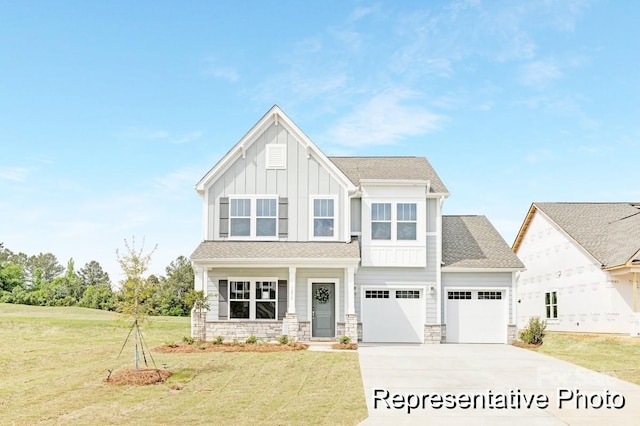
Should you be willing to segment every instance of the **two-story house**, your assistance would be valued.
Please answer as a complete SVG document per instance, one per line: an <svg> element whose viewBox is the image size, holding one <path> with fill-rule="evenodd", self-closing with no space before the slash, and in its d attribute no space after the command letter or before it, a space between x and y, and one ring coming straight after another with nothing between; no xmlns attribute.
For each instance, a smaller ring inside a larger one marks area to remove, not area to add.
<svg viewBox="0 0 640 426"><path fill-rule="evenodd" d="M508 342L515 336L514 273L524 267L484 216L442 216L442 206L449 192L425 157L328 157L275 105L265 114L197 184L196 189L203 200L202 241L190 258L195 271L195 289L207 292L210 308L204 315L192 313L192 333L194 337L244 339L251 335L272 339L284 334L299 341L336 338L343 335L366 342Z"/></svg>
<svg viewBox="0 0 640 426"><path fill-rule="evenodd" d="M517 284L518 312L518 324L525 325L530 317L537 316L547 321L548 329L554 331L622 333L640 336L640 319L638 283L640 276L640 204L619 202L589 203L532 203L513 245L514 252L524 261L527 269L518 278Z"/></svg>

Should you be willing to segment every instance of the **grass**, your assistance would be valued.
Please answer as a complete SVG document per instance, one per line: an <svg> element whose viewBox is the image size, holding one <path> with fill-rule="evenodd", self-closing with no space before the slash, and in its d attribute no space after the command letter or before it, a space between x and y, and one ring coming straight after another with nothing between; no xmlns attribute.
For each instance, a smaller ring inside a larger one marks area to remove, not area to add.
<svg viewBox="0 0 640 426"><path fill-rule="evenodd" d="M161 369L164 363L173 374L165 384L146 386L112 386L104 383L108 371L133 367L134 356L131 342L125 347L121 357L117 357L132 324L116 314L81 308L55 308L0 304L0 384L0 424L231 424L358 424L367 414L357 354L307 351L264 353L204 353L182 354L152 352L146 354L151 367L150 354ZM189 318L153 317L142 329L146 342L152 348L170 341L179 341L189 333Z"/></svg>
<svg viewBox="0 0 640 426"><path fill-rule="evenodd" d="M599 334L587 334L551 332L545 336L543 345L533 350L582 366L589 369L613 376L626 381L640 385L640 339L626 336Z"/></svg>

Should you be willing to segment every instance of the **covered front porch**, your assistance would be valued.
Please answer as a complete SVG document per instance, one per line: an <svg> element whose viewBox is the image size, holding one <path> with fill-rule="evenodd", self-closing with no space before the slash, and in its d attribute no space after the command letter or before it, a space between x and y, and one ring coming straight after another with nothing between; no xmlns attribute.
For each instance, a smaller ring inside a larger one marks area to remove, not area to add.
<svg viewBox="0 0 640 426"><path fill-rule="evenodd" d="M274 340L283 335L294 341L333 340L344 335L348 336L355 342L358 338L358 326L354 300L355 291L354 286L356 269L360 260L357 242L347 243L324 242L302 243L270 242L203 242L191 257L195 273L195 289L206 291L209 308L206 312L192 312L192 337L210 341L220 336L227 341L243 341L252 335L259 339Z"/></svg>

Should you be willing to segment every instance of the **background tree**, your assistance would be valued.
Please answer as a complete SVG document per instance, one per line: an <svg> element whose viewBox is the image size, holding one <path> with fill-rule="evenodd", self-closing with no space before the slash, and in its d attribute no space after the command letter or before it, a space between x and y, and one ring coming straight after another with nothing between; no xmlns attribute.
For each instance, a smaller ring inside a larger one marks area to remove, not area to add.
<svg viewBox="0 0 640 426"><path fill-rule="evenodd" d="M28 281L33 282L36 275L36 270L40 270L42 279L44 282L49 283L53 281L53 279L59 276L64 272L65 268L59 264L56 256L51 253L40 253L37 255L33 255L26 260L25 270L26 270ZM18 257L22 259L23 253L19 253Z"/></svg>
<svg viewBox="0 0 640 426"><path fill-rule="evenodd" d="M99 262L92 260L84 265L78 272L79 277L83 287L87 288L90 286L106 286L111 287L111 281L108 274L102 268Z"/></svg>
<svg viewBox="0 0 640 426"><path fill-rule="evenodd" d="M10 261L0 261L0 290L12 292L14 288L18 287L22 288L25 279L24 274L23 267Z"/></svg>

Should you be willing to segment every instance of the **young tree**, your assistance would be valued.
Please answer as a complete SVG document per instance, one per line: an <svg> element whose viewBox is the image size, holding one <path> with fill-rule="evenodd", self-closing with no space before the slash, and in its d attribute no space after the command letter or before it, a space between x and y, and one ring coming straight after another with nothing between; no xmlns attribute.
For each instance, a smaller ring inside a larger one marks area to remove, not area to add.
<svg viewBox="0 0 640 426"><path fill-rule="evenodd" d="M156 244L149 254L144 254L144 238L141 249L136 250L134 237L132 237L131 245L126 239L124 240L126 252L121 254L119 250L115 250L118 262L126 278L121 283L121 310L124 314L133 318L134 339L135 353L135 369L139 370L139 360L138 343L139 327L140 323L144 321L145 315L145 301L150 298L148 282L144 275L148 268L151 258L157 247Z"/></svg>

